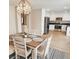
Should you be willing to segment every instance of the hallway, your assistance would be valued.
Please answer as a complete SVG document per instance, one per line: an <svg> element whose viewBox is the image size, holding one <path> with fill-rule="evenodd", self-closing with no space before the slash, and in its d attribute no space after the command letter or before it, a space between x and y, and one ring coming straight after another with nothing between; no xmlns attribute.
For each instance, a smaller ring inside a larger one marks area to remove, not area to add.
<svg viewBox="0 0 79 59"><path fill-rule="evenodd" d="M49 31L49 34L52 34L53 36L52 42L50 47L62 52L65 52L67 54L67 58L70 59L70 39L66 36L64 32L54 31Z"/></svg>
<svg viewBox="0 0 79 59"><path fill-rule="evenodd" d="M48 31L50 32L48 33L53 35L52 44L51 42L51 47L52 47L61 51L69 53L70 51L70 40L69 42L70 39L66 37L67 36L63 33L65 32L53 31Z"/></svg>

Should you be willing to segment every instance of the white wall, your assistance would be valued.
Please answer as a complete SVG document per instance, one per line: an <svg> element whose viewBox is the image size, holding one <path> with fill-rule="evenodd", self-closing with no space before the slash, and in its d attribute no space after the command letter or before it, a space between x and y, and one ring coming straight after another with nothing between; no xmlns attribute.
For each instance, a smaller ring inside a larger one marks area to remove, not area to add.
<svg viewBox="0 0 79 59"><path fill-rule="evenodd" d="M70 17L68 16L70 16L68 12L67 13L63 12L55 12L51 11L53 12L47 12L44 8L42 9L35 9L33 10L32 8L31 16L29 17L31 17L29 21L29 32L35 32L43 34L44 32L44 18L45 16L49 16L50 18L50 20L55 20L56 17L63 17L63 20L70 20ZM54 25L50 25L49 29L52 30L54 30ZM62 28L63 30L65 26L63 26Z"/></svg>
<svg viewBox="0 0 79 59"><path fill-rule="evenodd" d="M21 15L17 13L16 17L17 15L17 30L18 34L20 32L22 32L22 28L21 21Z"/></svg>
<svg viewBox="0 0 79 59"><path fill-rule="evenodd" d="M32 10L31 13L30 26L29 24L30 29L29 32L35 32L39 34L41 34L41 9L35 9L37 10Z"/></svg>
<svg viewBox="0 0 79 59"><path fill-rule="evenodd" d="M44 18L46 15L45 9L42 9L41 21L41 28L42 30L41 34L45 33L44 32Z"/></svg>
<svg viewBox="0 0 79 59"><path fill-rule="evenodd" d="M14 34L18 32L22 32L21 19L21 15L16 13L16 10L14 5L9 5L9 34Z"/></svg>
<svg viewBox="0 0 79 59"><path fill-rule="evenodd" d="M50 14L46 13L46 9L42 8L43 9L35 9L33 10L32 8L31 19L29 20L29 22L30 20L29 25L30 32L33 31L37 33L42 35L44 32L44 17L46 16L50 16L48 15Z"/></svg>
<svg viewBox="0 0 79 59"><path fill-rule="evenodd" d="M65 11L61 12L53 12L53 10L50 14L50 20L55 20L57 16L58 17L62 17L64 21L65 20L70 20L70 13L68 12L63 12Z"/></svg>
<svg viewBox="0 0 79 59"><path fill-rule="evenodd" d="M17 29L16 31L16 22L15 11L15 7L11 5L9 7L9 34L13 34L16 33Z"/></svg>

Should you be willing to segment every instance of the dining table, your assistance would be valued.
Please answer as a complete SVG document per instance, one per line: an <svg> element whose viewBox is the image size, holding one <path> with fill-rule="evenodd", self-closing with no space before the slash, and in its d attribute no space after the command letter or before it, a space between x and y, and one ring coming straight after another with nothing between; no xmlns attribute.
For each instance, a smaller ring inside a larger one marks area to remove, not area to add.
<svg viewBox="0 0 79 59"><path fill-rule="evenodd" d="M27 34L23 35L23 33L22 33L18 33L21 37L21 34L22 34L23 37L26 38L30 39L29 40L29 41L26 39L26 43L27 47L31 48L32 50L32 59L37 59L37 51L40 46L44 44L45 41L47 41L47 37L49 36L45 35L42 35L40 36L32 34L28 34L28 37ZM16 35L15 34L15 36L16 36Z"/></svg>
<svg viewBox="0 0 79 59"><path fill-rule="evenodd" d="M41 36L40 38L37 38L37 40L34 37L31 42L27 42L27 46L34 50L32 50L32 59L37 59L37 51L39 47L44 44L45 41L48 40L46 39L46 36ZM37 41L37 40L39 40ZM42 39L42 40L41 39ZM41 41L40 41L41 40Z"/></svg>

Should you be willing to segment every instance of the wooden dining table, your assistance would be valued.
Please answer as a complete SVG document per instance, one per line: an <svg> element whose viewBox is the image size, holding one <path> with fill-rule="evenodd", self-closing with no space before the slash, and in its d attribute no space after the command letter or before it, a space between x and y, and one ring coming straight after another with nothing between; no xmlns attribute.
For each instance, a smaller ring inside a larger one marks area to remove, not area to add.
<svg viewBox="0 0 79 59"><path fill-rule="evenodd" d="M40 36L40 38L43 40L40 41L38 41L34 40L34 38L26 37L27 38L29 38L33 40L29 42L27 42L27 39L26 39L26 43L27 47L28 47L32 49L32 59L37 59L37 50L42 44L43 46L43 44L47 39L46 40L47 36L48 35L44 35ZM38 37L39 40L40 40L39 37Z"/></svg>
<svg viewBox="0 0 79 59"><path fill-rule="evenodd" d="M40 46L44 44L43 43L47 40L46 37L43 36L41 37L42 41L41 42L37 41L34 40L34 38L31 42L27 42L27 46L31 48L32 50L33 48L32 53L32 59L37 59L37 51ZM40 40L40 39L39 38L39 40Z"/></svg>

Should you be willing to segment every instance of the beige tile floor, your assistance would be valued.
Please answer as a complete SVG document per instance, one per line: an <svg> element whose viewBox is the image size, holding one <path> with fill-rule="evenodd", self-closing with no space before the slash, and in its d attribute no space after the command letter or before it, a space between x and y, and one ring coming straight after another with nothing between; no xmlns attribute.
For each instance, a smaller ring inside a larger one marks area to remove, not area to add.
<svg viewBox="0 0 79 59"><path fill-rule="evenodd" d="M50 47L53 48L54 48L67 53L70 54L70 39L68 39L68 38L65 34L64 32L54 31L49 31L49 34L52 34L53 37L51 43Z"/></svg>

